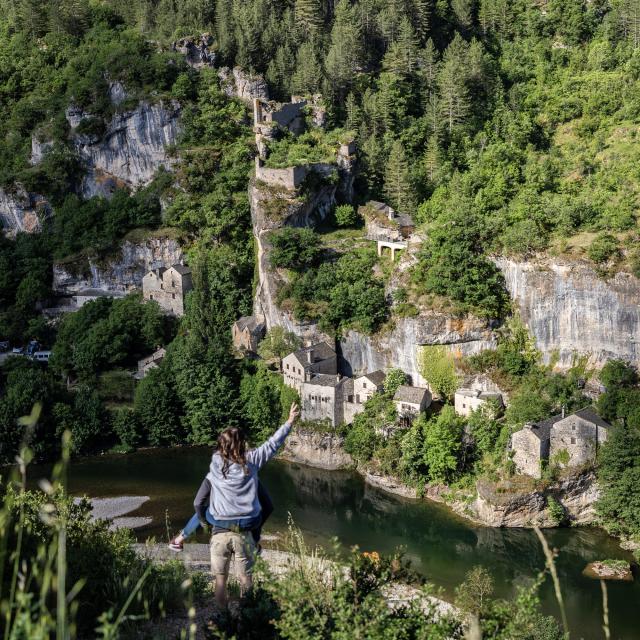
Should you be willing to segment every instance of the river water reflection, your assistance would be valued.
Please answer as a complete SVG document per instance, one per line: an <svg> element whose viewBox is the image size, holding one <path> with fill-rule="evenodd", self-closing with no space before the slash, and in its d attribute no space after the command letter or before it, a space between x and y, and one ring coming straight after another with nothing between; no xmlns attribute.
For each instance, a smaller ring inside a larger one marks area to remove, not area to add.
<svg viewBox="0 0 640 640"><path fill-rule="evenodd" d="M538 541L533 531L479 527L453 515L446 508L433 503L404 500L366 485L357 474L349 472L329 472L275 460L262 471L262 478L277 508L266 528L267 532L276 533L285 529L289 512L310 543L328 546L336 536L344 547L358 544L362 550L389 552L402 545L414 567L451 597L455 588L474 565L484 565L495 578L497 596L512 597L518 586L529 584L544 566L544 558ZM145 495L152 499L134 514L153 517L152 525L138 531L139 538L167 539L167 522L174 533L192 513L193 496L207 469L210 451L198 448L144 451L125 456L107 456L74 462L69 472L69 490L76 495L84 494L94 497ZM597 529L557 529L544 532L550 544L560 550L557 565L572 631L572 640L603 638L600 584L580 575L586 563L597 559L630 557L616 542ZM612 638L624 640L640 639L640 583L630 584L608 583ZM545 613L558 614L552 587L548 578L540 589ZM44 468L32 467L32 481L44 473Z"/></svg>

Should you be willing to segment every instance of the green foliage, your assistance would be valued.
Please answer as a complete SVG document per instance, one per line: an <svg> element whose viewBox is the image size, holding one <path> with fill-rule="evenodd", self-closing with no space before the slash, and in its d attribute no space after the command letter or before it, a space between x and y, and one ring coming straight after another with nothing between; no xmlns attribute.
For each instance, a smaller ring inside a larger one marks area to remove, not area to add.
<svg viewBox="0 0 640 640"><path fill-rule="evenodd" d="M566 518L566 513L564 508L558 500L552 496L548 496L546 501L547 503L547 511L548 515L552 521L556 525L554 526L559 526L565 522Z"/></svg>
<svg viewBox="0 0 640 640"><path fill-rule="evenodd" d="M345 450L358 462L364 464L371 460L376 449L382 442L381 430L394 424L396 420L396 411L394 405L385 394L375 394L365 402L363 411L355 416L352 424L347 433L345 440Z"/></svg>
<svg viewBox="0 0 640 640"><path fill-rule="evenodd" d="M270 234L269 238L272 244L272 250L270 254L270 262L273 267L293 269L302 271L316 264L319 260L322 252L320 238L314 231L308 228L286 227Z"/></svg>
<svg viewBox="0 0 640 640"><path fill-rule="evenodd" d="M337 128L327 133L320 129L313 129L297 136L287 135L276 141L270 142L268 146L268 156L264 166L271 168L285 168L306 165L316 163L332 163L336 161L337 152L341 142L353 138L353 134Z"/></svg>
<svg viewBox="0 0 640 640"><path fill-rule="evenodd" d="M318 320L321 328L330 333L340 332L349 328L355 328L366 333L373 333L386 318L388 311L383 282L374 276L373 267L377 259L374 249L358 249L340 256L335 262L323 262L315 269L307 269L304 273L294 274L289 284L282 287L278 293L278 301L284 306L291 304L296 317L303 320Z"/></svg>
<svg viewBox="0 0 640 640"><path fill-rule="evenodd" d="M184 612L185 606L193 597L193 592L182 587L188 575L182 563L157 566L137 555L132 547L133 537L127 529L111 531L106 521L96 521L91 518L91 504L86 500L78 501L66 495L58 480L62 472L58 468L46 492L25 490L14 477L2 487L2 503L0 507L0 535L3 541L0 553L2 607L6 614L3 621L11 637L50 637L57 632L69 637L76 633L81 636L93 636L98 625L104 626L108 619L113 638L124 622L158 615L162 612ZM56 587L65 589L63 597L56 598ZM29 460L29 450L24 450L24 459Z"/></svg>
<svg viewBox="0 0 640 640"><path fill-rule="evenodd" d="M300 338L293 333L285 330L282 326L273 326L268 332L264 339L260 343L258 347L258 353L264 360L277 359L280 365L282 358L296 350L303 344Z"/></svg>
<svg viewBox="0 0 640 640"><path fill-rule="evenodd" d="M455 361L453 355L445 346L435 345L424 346L420 349L419 360L420 373L424 379L428 382L432 390L437 393L447 402L453 395L458 386L459 380L456 372Z"/></svg>
<svg viewBox="0 0 640 640"><path fill-rule="evenodd" d="M352 205L345 204L337 206L334 213L336 224L339 227L352 227L356 225L359 219L355 207Z"/></svg>
<svg viewBox="0 0 640 640"><path fill-rule="evenodd" d="M592 242L588 249L588 255L590 259L599 264L606 262L619 255L619 246L616 237L611 234L605 233L601 233Z"/></svg>
<svg viewBox="0 0 640 640"><path fill-rule="evenodd" d="M86 304L74 314L67 315L61 323L50 363L53 368L68 376L75 376L85 381L92 379L99 372L117 365L133 365L140 358L147 355L170 337L172 327L155 302L141 304L138 296L132 295L122 299L100 298Z"/></svg>
<svg viewBox="0 0 640 640"><path fill-rule="evenodd" d="M275 429L281 425L292 401L297 400L297 392L287 393L282 376L271 371L260 362L256 368L255 372L247 372L243 375L240 387L240 398L243 408L243 416L251 428L252 438L256 441L262 441L271 435Z"/></svg>
<svg viewBox="0 0 640 640"><path fill-rule="evenodd" d="M144 440L153 446L165 446L179 443L185 437L180 420L180 401L177 395L170 369L163 362L160 367L151 369L140 382L136 389L134 404L135 418L140 426Z"/></svg>
<svg viewBox="0 0 640 640"><path fill-rule="evenodd" d="M463 419L457 416L452 406L445 406L439 414L427 422L424 429L424 460L427 467L429 480L438 483L448 483L454 479L458 468L462 450L462 436L464 425Z"/></svg>
<svg viewBox="0 0 640 640"><path fill-rule="evenodd" d="M391 368L386 374L384 382L384 391L389 397L393 397L397 389L402 385L407 384L407 376L403 370L398 368Z"/></svg>
<svg viewBox="0 0 640 640"><path fill-rule="evenodd" d="M143 438L142 427L137 415L133 409L127 408L119 408L114 411L112 415L112 428L120 443L124 447L128 450L133 450L139 446Z"/></svg>

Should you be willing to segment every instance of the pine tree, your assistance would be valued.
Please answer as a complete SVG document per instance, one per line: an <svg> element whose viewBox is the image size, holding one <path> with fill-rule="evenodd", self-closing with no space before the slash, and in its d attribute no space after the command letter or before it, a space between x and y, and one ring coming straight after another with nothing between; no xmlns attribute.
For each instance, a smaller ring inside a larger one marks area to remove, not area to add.
<svg viewBox="0 0 640 640"><path fill-rule="evenodd" d="M425 172L429 182L434 183L436 179L441 160L441 154L439 142L437 137L434 133L429 139L424 157L424 162Z"/></svg>
<svg viewBox="0 0 640 640"><path fill-rule="evenodd" d="M349 0L340 0L335 11L335 19L331 34L331 45L328 52L325 65L326 71L326 81L328 85L329 92L339 100L345 97L362 67L362 60L361 37L359 25L355 9L350 5Z"/></svg>
<svg viewBox="0 0 640 640"><path fill-rule="evenodd" d="M640 2L637 0L618 0L616 3L616 12L618 16L620 27L625 38L629 39L632 43L634 48L640 47Z"/></svg>
<svg viewBox="0 0 640 640"><path fill-rule="evenodd" d="M235 36L235 23L232 8L232 0L217 0L216 5L215 19L216 27L217 42L219 50L223 58L228 61L232 60L235 54L237 47Z"/></svg>
<svg viewBox="0 0 640 640"><path fill-rule="evenodd" d="M286 45L278 48L267 69L266 78L270 88L274 91L275 95L279 95L285 97L291 94L291 89L292 75L295 65L293 51Z"/></svg>
<svg viewBox="0 0 640 640"><path fill-rule="evenodd" d="M412 74L417 66L418 58L418 44L416 36L410 21L406 16L401 21L398 32L398 37L390 46L383 59L383 68L388 71L402 77L407 77Z"/></svg>
<svg viewBox="0 0 640 640"><path fill-rule="evenodd" d="M309 41L302 44L298 51L297 60L295 66L295 71L291 80L291 86L293 93L297 94L306 95L314 94L320 90L323 76L315 41Z"/></svg>
<svg viewBox="0 0 640 640"><path fill-rule="evenodd" d="M475 6L475 0L451 0L451 7L460 26L464 29L469 29L473 23L473 13Z"/></svg>
<svg viewBox="0 0 640 640"><path fill-rule="evenodd" d="M469 94L466 84L466 72L465 67L467 55L467 45L457 33L444 54L442 64L438 76L438 85L440 104L440 115L450 134L456 124L464 123L470 108Z"/></svg>
<svg viewBox="0 0 640 640"><path fill-rule="evenodd" d="M416 32L422 44L427 43L430 23L430 17L432 9L432 4L431 0L413 0L414 24Z"/></svg>
<svg viewBox="0 0 640 640"><path fill-rule="evenodd" d="M48 17L47 0L20 0L15 9L15 18L21 29L22 29L32 36L39 37L46 33L48 25Z"/></svg>
<svg viewBox="0 0 640 640"><path fill-rule="evenodd" d="M384 176L384 193L388 203L397 211L401 213L412 213L414 206L413 190L411 185L408 162L403 145L400 141L395 140L392 145Z"/></svg>
<svg viewBox="0 0 640 640"><path fill-rule="evenodd" d="M49 15L50 29L53 31L63 32L76 37L82 36L87 29L89 24L89 8L87 0L59 0L49 4Z"/></svg>
<svg viewBox="0 0 640 640"><path fill-rule="evenodd" d="M318 34L321 30L323 26L323 21L322 6L320 0L295 0L295 7L294 12L296 24L305 38L309 38Z"/></svg>
<svg viewBox="0 0 640 640"><path fill-rule="evenodd" d="M346 100L345 107L346 115L345 128L349 130L356 131L358 130L362 121L362 110L358 104L353 93L349 93Z"/></svg>

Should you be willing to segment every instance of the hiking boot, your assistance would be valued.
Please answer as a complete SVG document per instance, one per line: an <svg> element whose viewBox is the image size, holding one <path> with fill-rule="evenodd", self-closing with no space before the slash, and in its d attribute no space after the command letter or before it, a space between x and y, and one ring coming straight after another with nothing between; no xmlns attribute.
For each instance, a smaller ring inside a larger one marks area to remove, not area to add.
<svg viewBox="0 0 640 640"><path fill-rule="evenodd" d="M178 542L176 538L173 538L169 543L168 545L169 549L175 552L182 552L183 550L183 542Z"/></svg>

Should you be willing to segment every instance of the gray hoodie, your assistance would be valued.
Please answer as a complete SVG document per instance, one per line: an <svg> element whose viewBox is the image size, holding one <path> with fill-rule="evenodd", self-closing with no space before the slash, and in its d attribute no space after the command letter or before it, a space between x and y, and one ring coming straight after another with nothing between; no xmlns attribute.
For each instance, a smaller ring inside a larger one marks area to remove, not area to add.
<svg viewBox="0 0 640 640"><path fill-rule="evenodd" d="M209 509L215 520L231 520L254 517L259 515L261 510L257 490L259 469L275 455L284 442L291 429L291 425L287 422L283 425L264 443L246 454L247 473L243 470L242 466L236 463L230 463L225 479L222 473L223 461L221 456L217 452L213 454L209 472L206 477L209 481L211 486L210 503Z"/></svg>

